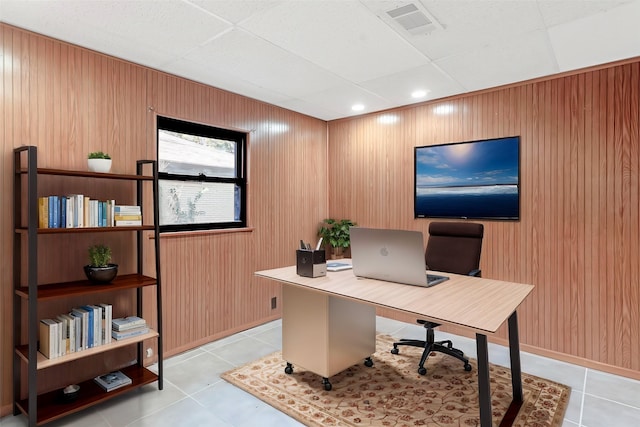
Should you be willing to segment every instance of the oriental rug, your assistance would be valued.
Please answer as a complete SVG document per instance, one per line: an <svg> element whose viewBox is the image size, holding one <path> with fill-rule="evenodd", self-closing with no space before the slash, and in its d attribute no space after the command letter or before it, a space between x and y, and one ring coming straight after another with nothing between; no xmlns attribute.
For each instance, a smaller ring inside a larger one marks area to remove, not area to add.
<svg viewBox="0 0 640 427"><path fill-rule="evenodd" d="M373 368L358 364L330 378L332 390L325 390L320 376L295 365L293 374L286 374L281 352L277 352L223 374L222 378L308 426L378 426L405 427L428 426L479 426L479 414L477 387L477 362L470 359L473 369L469 372L464 371L461 361L438 353L431 354L426 366L428 371L423 377L417 373L417 366L422 350L414 347L402 347L399 355L389 354L394 338L378 334ZM512 425L520 427L561 427L571 388L555 382L524 373L522 377L524 402ZM510 369L490 364L490 374L494 425L498 425L511 401Z"/></svg>

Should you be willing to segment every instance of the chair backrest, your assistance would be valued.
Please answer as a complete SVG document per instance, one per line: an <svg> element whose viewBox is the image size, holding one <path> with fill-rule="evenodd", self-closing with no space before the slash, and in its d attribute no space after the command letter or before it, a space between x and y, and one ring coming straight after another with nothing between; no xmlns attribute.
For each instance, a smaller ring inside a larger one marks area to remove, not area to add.
<svg viewBox="0 0 640 427"><path fill-rule="evenodd" d="M466 222L432 222L429 227L429 237L425 253L425 258L427 269L466 275L479 268L484 228L483 224Z"/></svg>

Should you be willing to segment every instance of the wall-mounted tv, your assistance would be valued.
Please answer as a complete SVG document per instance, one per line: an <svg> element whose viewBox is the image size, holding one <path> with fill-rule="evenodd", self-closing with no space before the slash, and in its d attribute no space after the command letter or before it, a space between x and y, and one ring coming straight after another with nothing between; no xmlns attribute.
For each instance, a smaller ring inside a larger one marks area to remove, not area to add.
<svg viewBox="0 0 640 427"><path fill-rule="evenodd" d="M415 218L449 218L511 220L520 220L520 181L519 177L520 153L520 140L519 136L501 138L418 147L415 148L415 187L414 210Z"/></svg>

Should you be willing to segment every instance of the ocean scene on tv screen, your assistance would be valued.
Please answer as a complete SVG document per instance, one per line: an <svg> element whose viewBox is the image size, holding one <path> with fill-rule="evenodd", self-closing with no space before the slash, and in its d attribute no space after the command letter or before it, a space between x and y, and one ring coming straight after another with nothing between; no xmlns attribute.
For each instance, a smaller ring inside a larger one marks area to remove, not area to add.
<svg viewBox="0 0 640 427"><path fill-rule="evenodd" d="M489 140L421 147L416 148L416 173L415 216L420 217L490 218L519 219L519 136Z"/></svg>

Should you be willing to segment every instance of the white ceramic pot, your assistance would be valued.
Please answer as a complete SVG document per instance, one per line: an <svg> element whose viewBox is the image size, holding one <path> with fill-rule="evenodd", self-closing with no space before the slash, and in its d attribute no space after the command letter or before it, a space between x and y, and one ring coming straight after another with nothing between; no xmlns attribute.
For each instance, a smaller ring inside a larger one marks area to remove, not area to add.
<svg viewBox="0 0 640 427"><path fill-rule="evenodd" d="M96 159L88 159L88 169L93 172L107 173L111 170L112 159L105 159L100 158Z"/></svg>

